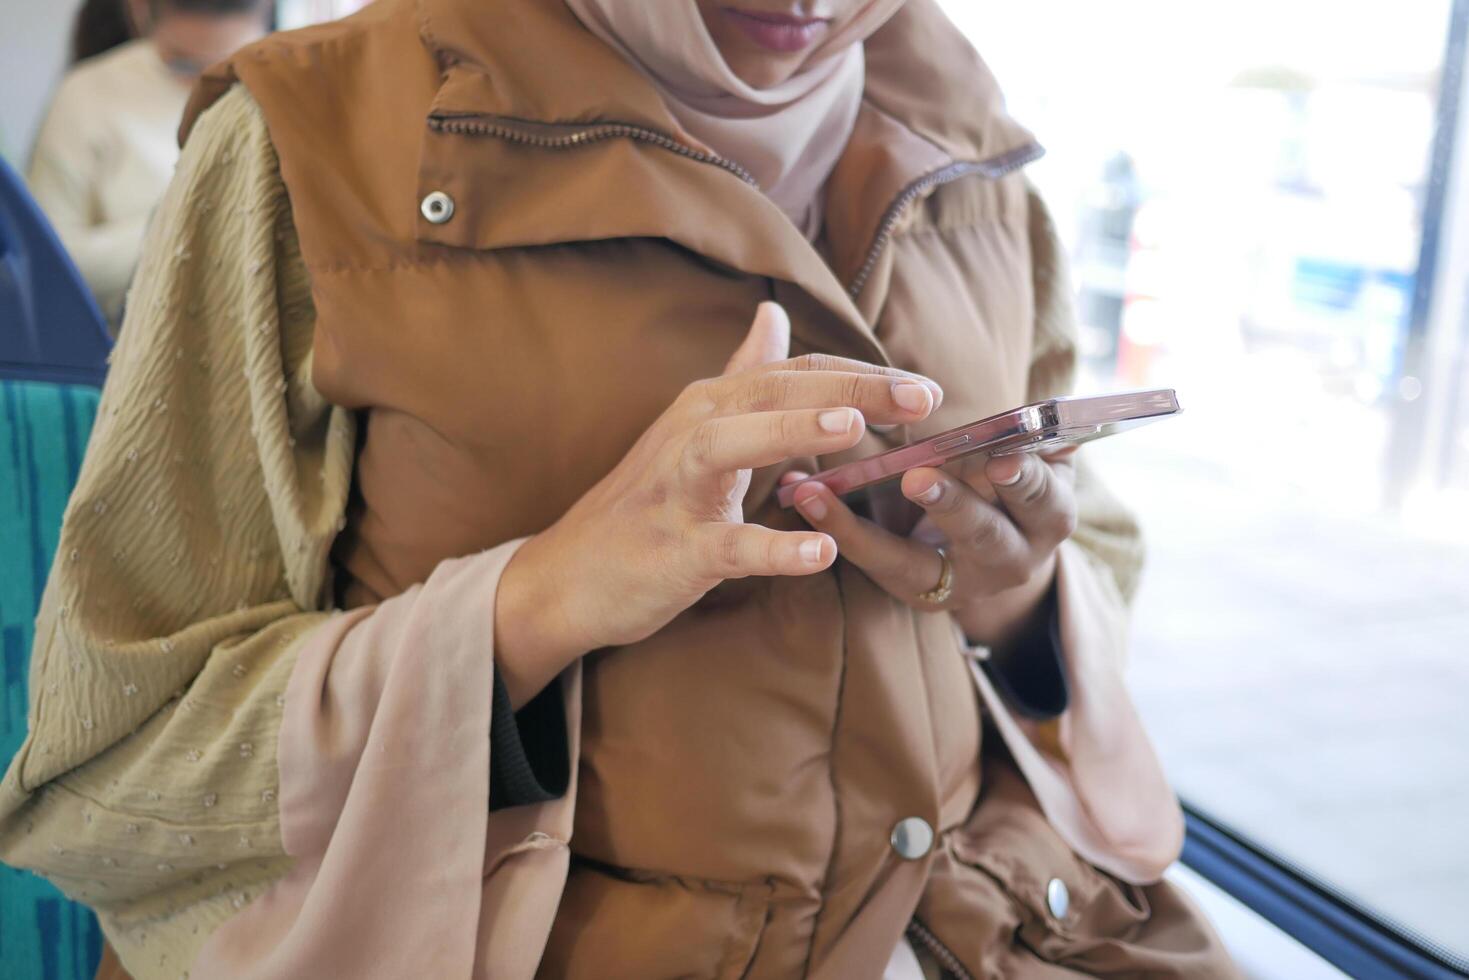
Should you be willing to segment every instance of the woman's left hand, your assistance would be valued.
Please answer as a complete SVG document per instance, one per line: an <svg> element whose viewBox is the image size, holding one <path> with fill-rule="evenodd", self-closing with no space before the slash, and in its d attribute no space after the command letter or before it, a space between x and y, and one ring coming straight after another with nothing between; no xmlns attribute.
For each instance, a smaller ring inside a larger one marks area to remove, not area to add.
<svg viewBox="0 0 1469 980"><path fill-rule="evenodd" d="M928 467L907 471L901 481L902 494L925 512L909 536L899 536L854 512L824 485L813 481L796 491L796 508L815 529L828 533L836 540L839 553L892 595L917 609L953 611L970 643L992 646L1007 641L1023 628L1050 587L1055 575L1057 547L1074 532L1077 521L1073 462L1069 451L1045 457L1027 454L961 462L954 474ZM922 598L939 584L944 568L937 548L942 547L952 567L951 594L940 604ZM808 474L793 472L784 475L783 484L806 479Z"/></svg>

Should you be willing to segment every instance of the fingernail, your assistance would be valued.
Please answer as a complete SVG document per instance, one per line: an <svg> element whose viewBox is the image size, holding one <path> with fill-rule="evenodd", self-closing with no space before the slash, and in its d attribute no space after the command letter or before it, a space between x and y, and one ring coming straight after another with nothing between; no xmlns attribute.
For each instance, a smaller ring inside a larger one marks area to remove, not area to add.
<svg viewBox="0 0 1469 980"><path fill-rule="evenodd" d="M916 501L925 504L932 504L937 502L942 495L943 491L942 481L937 480L927 488L914 494L912 498Z"/></svg>
<svg viewBox="0 0 1469 980"><path fill-rule="evenodd" d="M900 383L893 386L893 399L899 406L908 411L918 413L928 411L932 400L932 394L926 386L915 383Z"/></svg>
<svg viewBox="0 0 1469 980"><path fill-rule="evenodd" d="M825 519L827 515L827 506L819 492L811 492L808 496L797 500L797 508L813 522L819 522Z"/></svg>
<svg viewBox="0 0 1469 980"><path fill-rule="evenodd" d="M802 560L809 564L817 564L821 562L822 558L823 542L819 539L813 538L802 542L799 549Z"/></svg>
<svg viewBox="0 0 1469 980"><path fill-rule="evenodd" d="M818 417L818 425L827 432L835 434L842 434L851 430L854 422L854 412L850 409L840 409L821 412Z"/></svg>
<svg viewBox="0 0 1469 980"><path fill-rule="evenodd" d="M1023 464L1017 467L1013 475L1007 479L993 481L994 485L1004 487L1009 487L1014 485L1020 480L1023 470Z"/></svg>

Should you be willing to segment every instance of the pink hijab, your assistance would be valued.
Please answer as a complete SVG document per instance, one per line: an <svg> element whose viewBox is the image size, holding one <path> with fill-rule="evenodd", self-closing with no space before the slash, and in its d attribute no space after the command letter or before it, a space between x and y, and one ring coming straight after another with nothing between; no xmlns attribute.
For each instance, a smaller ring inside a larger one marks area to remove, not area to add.
<svg viewBox="0 0 1469 980"><path fill-rule="evenodd" d="M790 79L769 88L757 89L742 81L727 65L709 32L695 0L566 0L568 6L590 31L618 51L654 82L676 120L694 140L749 171L767 196L812 240L822 228L821 190L842 153L854 126L864 87L865 70L862 43L900 8L904 0L868 0L848 21L822 38Z"/></svg>

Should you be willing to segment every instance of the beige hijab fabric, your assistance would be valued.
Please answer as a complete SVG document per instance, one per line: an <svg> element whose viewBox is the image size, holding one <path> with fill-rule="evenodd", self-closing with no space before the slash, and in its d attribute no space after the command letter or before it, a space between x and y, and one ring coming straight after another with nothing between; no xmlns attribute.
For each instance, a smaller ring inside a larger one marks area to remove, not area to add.
<svg viewBox="0 0 1469 980"><path fill-rule="evenodd" d="M695 0L566 0L569 7L587 28L637 67L654 82L676 120L693 139L749 171L764 192L812 240L822 228L821 190L843 151L855 124L864 86L863 42L900 8L904 0L870 0L847 22L820 39L791 79L761 90L744 83L728 66L709 32Z"/></svg>

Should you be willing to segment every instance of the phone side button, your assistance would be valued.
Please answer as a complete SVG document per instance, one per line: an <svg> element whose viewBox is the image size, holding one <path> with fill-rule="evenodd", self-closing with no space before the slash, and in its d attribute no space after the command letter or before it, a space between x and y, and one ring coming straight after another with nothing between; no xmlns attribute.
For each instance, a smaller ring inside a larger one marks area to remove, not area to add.
<svg viewBox="0 0 1469 980"><path fill-rule="evenodd" d="M942 454L961 447L971 442L971 436L968 434L962 434L936 443L932 446L932 450L936 453Z"/></svg>

